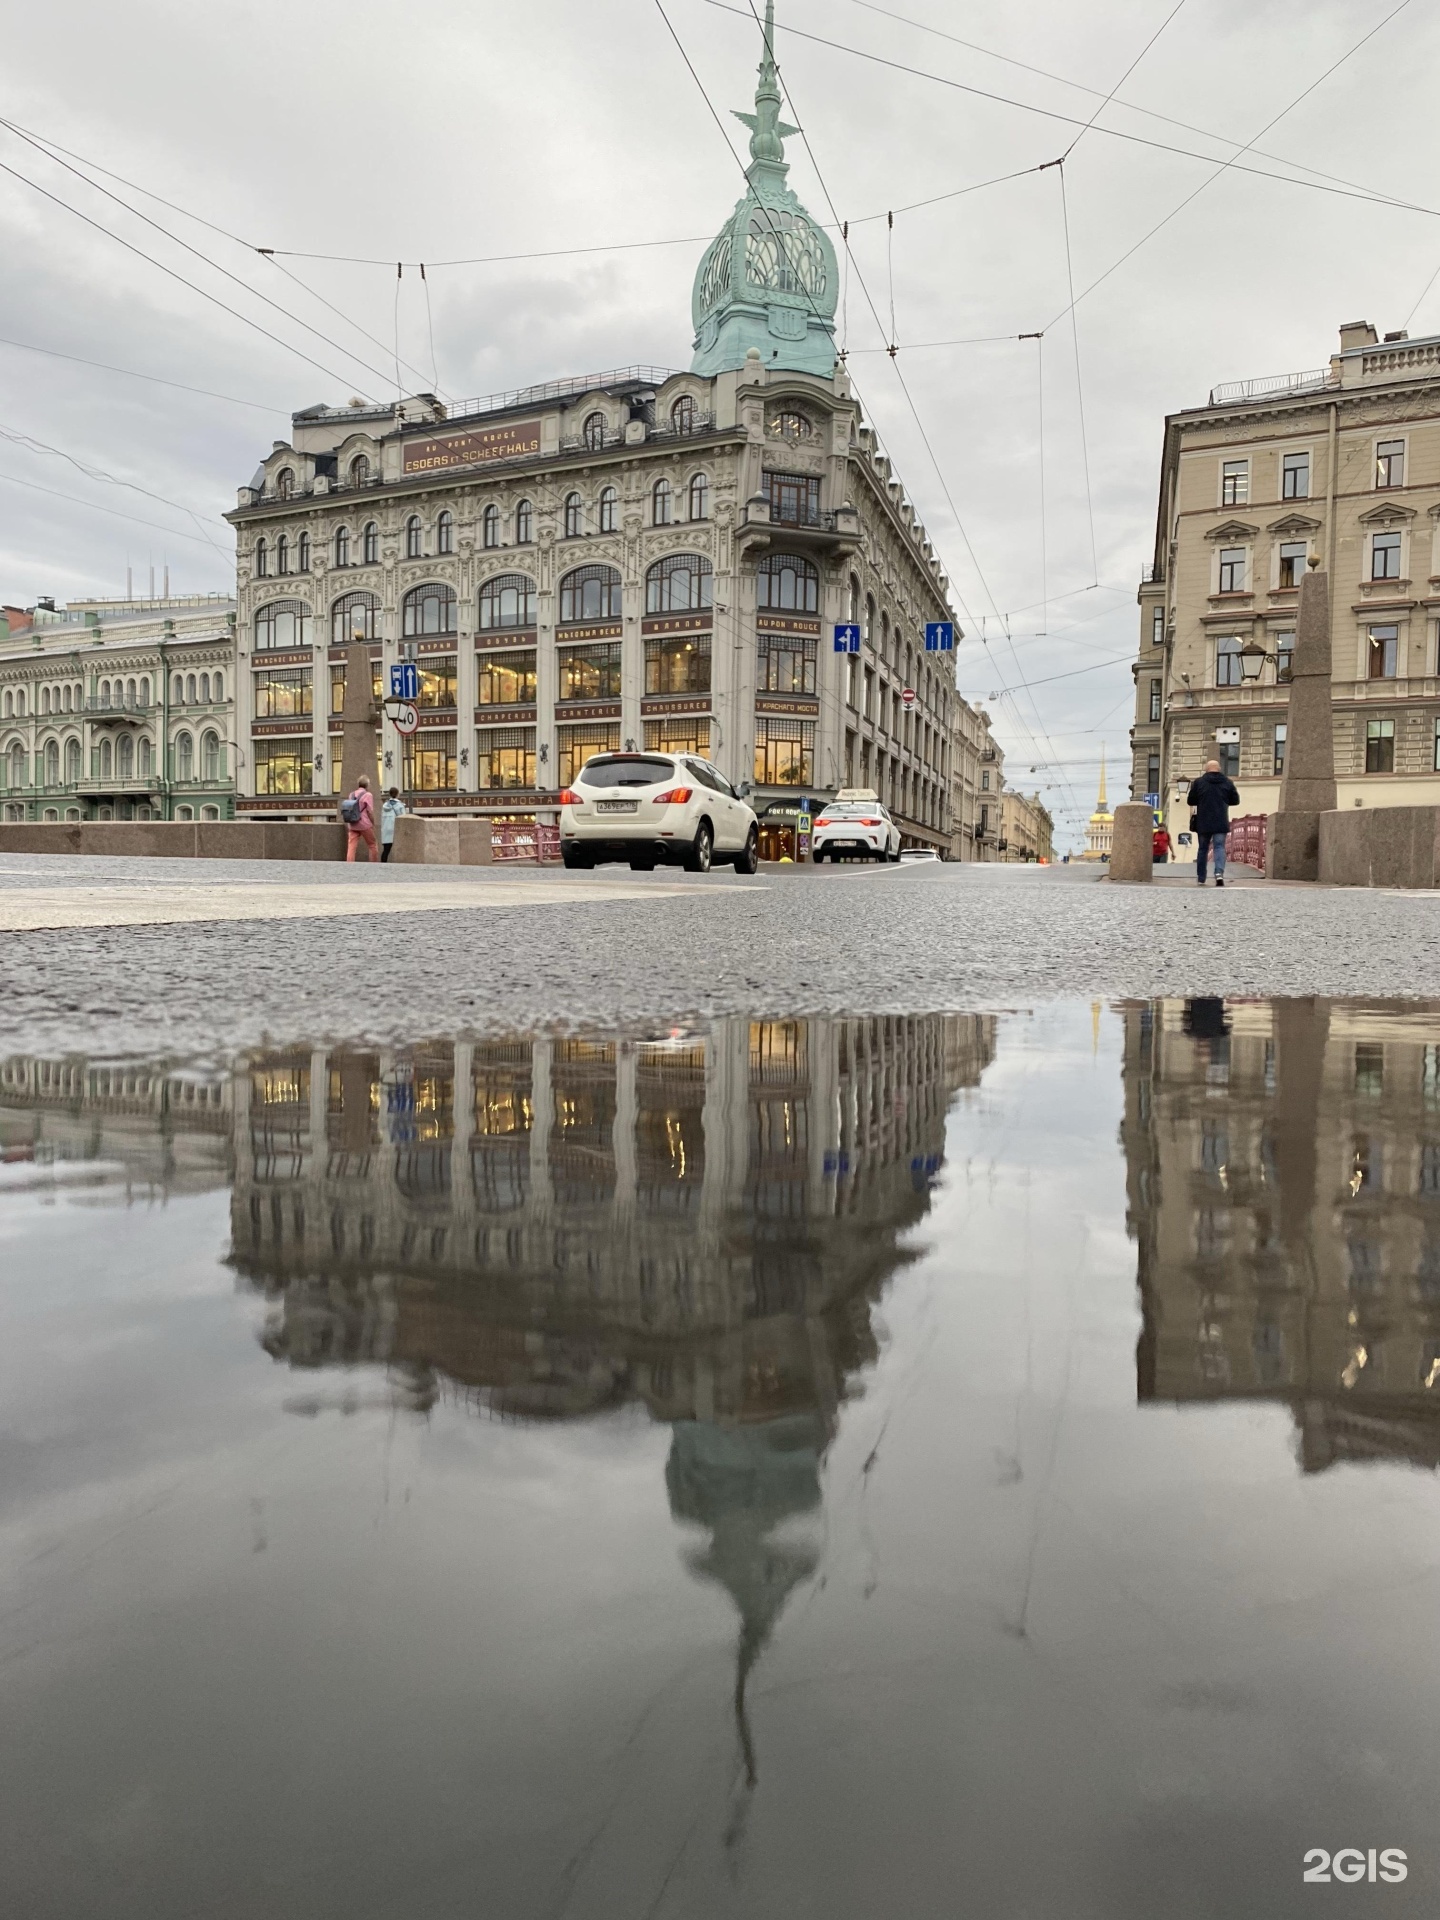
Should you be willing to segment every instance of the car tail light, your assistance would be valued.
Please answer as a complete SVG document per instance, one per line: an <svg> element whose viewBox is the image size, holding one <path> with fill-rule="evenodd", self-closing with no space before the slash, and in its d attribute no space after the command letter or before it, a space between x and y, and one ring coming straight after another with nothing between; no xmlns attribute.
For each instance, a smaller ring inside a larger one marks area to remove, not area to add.
<svg viewBox="0 0 1440 1920"><path fill-rule="evenodd" d="M828 817L823 816L813 822L816 830L826 827L832 824Z"/></svg>
<svg viewBox="0 0 1440 1920"><path fill-rule="evenodd" d="M563 807L582 804L581 797L573 789L565 788L558 794L558 804Z"/></svg>
<svg viewBox="0 0 1440 1920"><path fill-rule="evenodd" d="M882 823L877 819L871 818L863 818L858 822L861 826L868 827L876 827Z"/></svg>
<svg viewBox="0 0 1440 1920"><path fill-rule="evenodd" d="M653 797L653 803L658 805L679 804L684 804L692 797L693 789L681 786L673 788Z"/></svg>

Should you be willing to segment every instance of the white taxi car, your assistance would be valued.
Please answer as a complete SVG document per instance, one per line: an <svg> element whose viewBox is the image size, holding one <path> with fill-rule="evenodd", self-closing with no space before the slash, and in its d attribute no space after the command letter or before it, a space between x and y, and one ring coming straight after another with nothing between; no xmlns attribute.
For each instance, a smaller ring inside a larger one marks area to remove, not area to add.
<svg viewBox="0 0 1440 1920"><path fill-rule="evenodd" d="M732 864L739 873L754 874L758 865L758 827L755 813L746 800L713 765L695 755L660 752L596 754L582 766L572 785L559 794L561 855L566 868L589 868L602 861L625 861L635 871L650 871L659 863L682 865L687 871L704 873L715 863Z"/></svg>
<svg viewBox="0 0 1440 1920"><path fill-rule="evenodd" d="M826 803L814 820L811 839L812 859L818 864L825 860L862 859L889 862L900 860L901 833L875 792L868 789L841 789L834 801Z"/></svg>

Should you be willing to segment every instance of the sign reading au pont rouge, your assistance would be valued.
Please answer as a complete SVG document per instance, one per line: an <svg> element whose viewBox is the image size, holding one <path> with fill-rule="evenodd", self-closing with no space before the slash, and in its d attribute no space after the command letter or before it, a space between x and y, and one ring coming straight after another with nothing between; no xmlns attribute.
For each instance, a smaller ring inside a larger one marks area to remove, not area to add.
<svg viewBox="0 0 1440 1920"><path fill-rule="evenodd" d="M541 424L538 418L406 441L403 448L403 472L408 475L539 454L541 442Z"/></svg>

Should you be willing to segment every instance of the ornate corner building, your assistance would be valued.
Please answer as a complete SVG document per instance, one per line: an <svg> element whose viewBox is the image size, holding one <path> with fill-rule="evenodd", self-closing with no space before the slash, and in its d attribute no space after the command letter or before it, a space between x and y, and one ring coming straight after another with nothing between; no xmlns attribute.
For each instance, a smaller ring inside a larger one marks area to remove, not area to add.
<svg viewBox="0 0 1440 1920"><path fill-rule="evenodd" d="M1340 329L1340 350L1324 369L1216 387L1207 406L1170 415L1166 422L1154 556L1141 582L1131 793L1165 808L1171 828L1184 825L1184 793L1207 759L1216 757L1240 787L1243 814L1269 814L1277 807L1286 746L1290 664L1300 580L1312 559L1329 574L1332 630L1335 766L1340 807L1440 802L1440 421L1440 337L1413 340L1357 322Z"/></svg>
<svg viewBox="0 0 1440 1920"><path fill-rule="evenodd" d="M874 787L898 818L906 843L972 859L979 849L957 821L955 760L966 708L956 692L953 654L925 651L925 623L952 619L945 576L925 530L861 414L833 341L839 282L833 245L787 187L780 99L766 28L744 196L700 261L693 288L694 358L688 373L638 365L449 405L426 393L384 407L316 406L297 413L229 515L236 531L242 813L297 818L330 808L338 779L344 648L357 639L369 644L378 694L396 660L413 657L419 670L419 729L403 737L386 716L376 726L376 775L422 810L528 820L553 817L558 793L593 752L678 749L708 756L732 779L753 781L765 852L794 852L805 803L850 784ZM859 626L858 650L839 652L834 627Z"/></svg>

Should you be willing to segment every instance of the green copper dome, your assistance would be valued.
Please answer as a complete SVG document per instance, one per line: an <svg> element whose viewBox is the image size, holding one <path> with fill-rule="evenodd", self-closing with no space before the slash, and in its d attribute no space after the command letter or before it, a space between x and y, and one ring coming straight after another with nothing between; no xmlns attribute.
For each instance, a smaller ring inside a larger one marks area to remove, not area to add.
<svg viewBox="0 0 1440 1920"><path fill-rule="evenodd" d="M692 313L696 334L692 371L705 375L740 369L753 346L767 366L831 376L835 361L833 321L839 295L836 254L830 240L786 184L785 137L799 130L779 120L781 97L773 55L773 0L767 0L764 45L753 114L735 114L751 130L748 190L701 261L693 284Z"/></svg>

